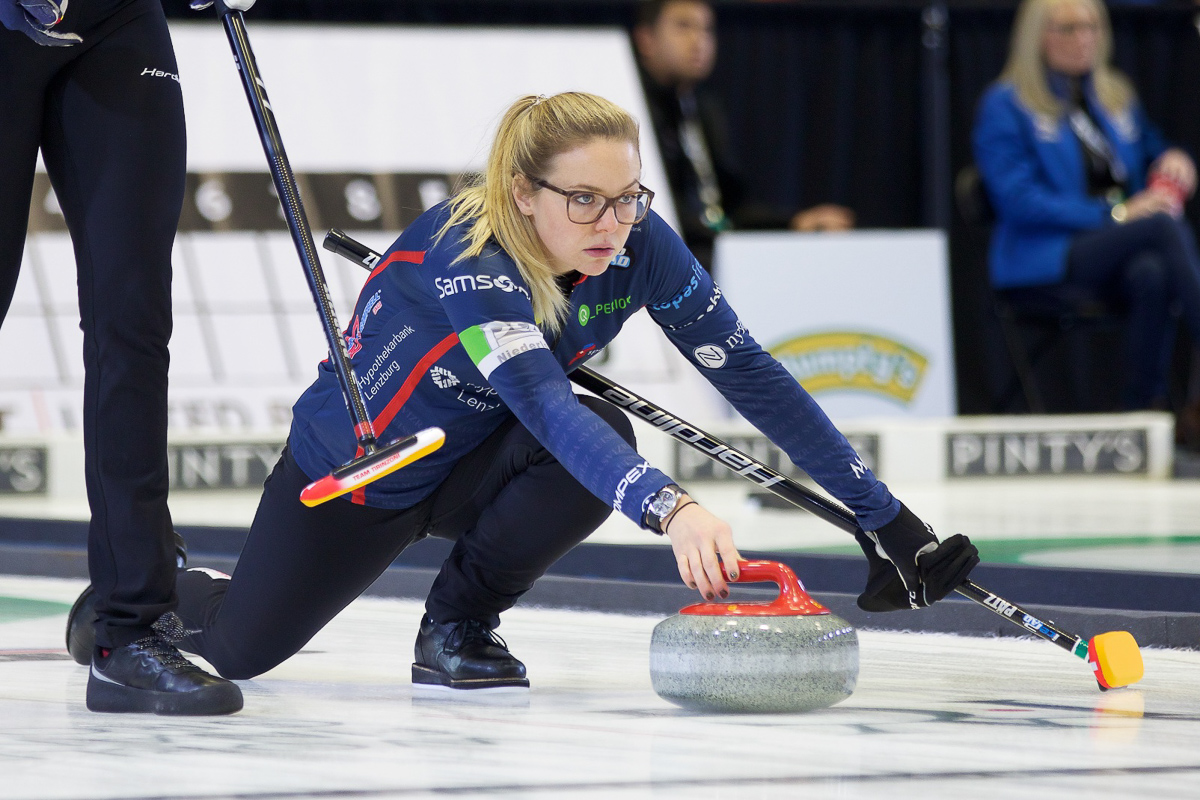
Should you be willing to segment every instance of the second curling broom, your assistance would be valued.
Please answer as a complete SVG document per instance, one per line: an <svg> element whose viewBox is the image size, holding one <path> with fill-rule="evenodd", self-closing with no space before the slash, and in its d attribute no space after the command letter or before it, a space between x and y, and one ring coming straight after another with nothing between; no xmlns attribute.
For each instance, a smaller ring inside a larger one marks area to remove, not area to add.
<svg viewBox="0 0 1200 800"><path fill-rule="evenodd" d="M441 428L431 427L384 445L379 444L349 359L294 176L283 145L278 126L250 45L243 14L235 0L217 0L215 7L229 40L282 207L320 317L329 349L329 357L352 419L359 450L354 458L328 475L308 485L299 496L304 505L313 506L360 488L440 448L446 438Z"/></svg>

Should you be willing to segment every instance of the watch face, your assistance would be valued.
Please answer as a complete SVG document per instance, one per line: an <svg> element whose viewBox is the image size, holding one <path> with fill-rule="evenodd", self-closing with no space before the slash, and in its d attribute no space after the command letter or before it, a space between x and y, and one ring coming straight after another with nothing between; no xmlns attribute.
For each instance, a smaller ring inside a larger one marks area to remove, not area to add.
<svg viewBox="0 0 1200 800"><path fill-rule="evenodd" d="M666 516L675 506L678 501L679 496L675 491L668 488L664 488L654 498L649 507L652 514L660 519Z"/></svg>

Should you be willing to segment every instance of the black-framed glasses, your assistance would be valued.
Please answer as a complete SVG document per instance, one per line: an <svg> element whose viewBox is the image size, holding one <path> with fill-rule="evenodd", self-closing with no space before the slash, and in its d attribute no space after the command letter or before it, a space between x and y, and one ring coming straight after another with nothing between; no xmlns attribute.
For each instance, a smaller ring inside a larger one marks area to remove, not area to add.
<svg viewBox="0 0 1200 800"><path fill-rule="evenodd" d="M541 179L530 177L530 181L536 185L551 190L567 198L567 215L569 220L578 224L594 224L612 207L618 223L625 224L636 224L647 216L654 193L639 183L638 191L625 193L615 198L605 196L593 191L568 191L553 185Z"/></svg>

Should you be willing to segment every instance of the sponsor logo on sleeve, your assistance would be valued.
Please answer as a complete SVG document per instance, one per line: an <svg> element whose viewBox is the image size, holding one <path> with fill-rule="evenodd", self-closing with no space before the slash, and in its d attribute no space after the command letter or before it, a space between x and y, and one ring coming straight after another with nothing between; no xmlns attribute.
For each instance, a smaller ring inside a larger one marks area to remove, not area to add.
<svg viewBox="0 0 1200 800"><path fill-rule="evenodd" d="M440 277L435 279L434 283L438 290L439 299L470 291L497 290L507 293L518 292L531 300L530 292L524 287L517 284L509 277L502 275L497 276L482 274L478 275L459 275L452 277Z"/></svg>
<svg viewBox="0 0 1200 800"><path fill-rule="evenodd" d="M856 478L861 479L867 471L867 467L862 458L858 456L855 461L851 462L850 467Z"/></svg>
<svg viewBox="0 0 1200 800"><path fill-rule="evenodd" d="M697 363L701 366L708 369L719 369L725 365L727 361L727 355L725 350L721 346L714 344L707 344L698 347L693 350L693 356Z"/></svg>
<svg viewBox="0 0 1200 800"><path fill-rule="evenodd" d="M629 470L618 483L614 494L613 509L619 512L622 510L622 505L626 494L632 485L636 483L650 468L650 463L643 461Z"/></svg>
<svg viewBox="0 0 1200 800"><path fill-rule="evenodd" d="M725 347L730 350L745 342L746 339L749 334L748 328L738 319L736 322L736 327L735 332L725 339Z"/></svg>
<svg viewBox="0 0 1200 800"><path fill-rule="evenodd" d="M700 277L702 273L702 269L697 262L694 262L692 268L692 274L688 282L678 294L671 299L663 303L651 305L651 308L655 310L678 309L682 303L700 288Z"/></svg>
<svg viewBox="0 0 1200 800"><path fill-rule="evenodd" d="M549 350L541 331L535 324L526 322L490 321L481 325L471 327L460 335L460 340L471 358L486 379L502 364L523 353L541 349Z"/></svg>

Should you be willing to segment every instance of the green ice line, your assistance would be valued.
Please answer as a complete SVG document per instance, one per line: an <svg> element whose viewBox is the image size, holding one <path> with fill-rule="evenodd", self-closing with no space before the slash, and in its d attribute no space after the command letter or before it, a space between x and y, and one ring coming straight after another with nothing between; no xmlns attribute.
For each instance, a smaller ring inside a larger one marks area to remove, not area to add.
<svg viewBox="0 0 1200 800"><path fill-rule="evenodd" d="M70 609L70 604L64 603L24 598L0 596L0 623L4 623L50 616L67 613Z"/></svg>

